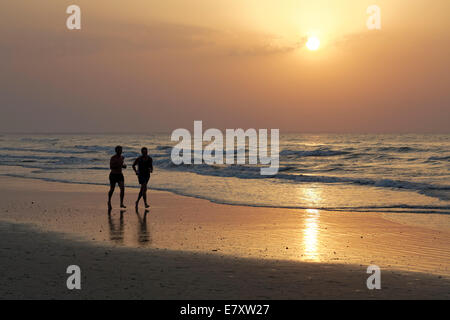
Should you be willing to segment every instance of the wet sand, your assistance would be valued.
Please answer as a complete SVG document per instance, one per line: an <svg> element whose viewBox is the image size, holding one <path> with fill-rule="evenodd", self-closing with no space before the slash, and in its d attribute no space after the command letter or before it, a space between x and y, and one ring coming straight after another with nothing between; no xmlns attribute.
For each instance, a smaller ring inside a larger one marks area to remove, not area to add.
<svg viewBox="0 0 450 320"><path fill-rule="evenodd" d="M208 201L184 197L165 192L151 191L151 209L146 215L142 207L137 214L132 204L137 193L135 189L127 189L128 209L122 213L116 208L108 215L106 207L106 188L101 186L75 185L2 177L0 215L1 242L0 249L1 270L0 298L68 298L221 299L380 298L450 298L450 231L408 225L385 219L380 213L352 213L246 207L215 204ZM65 269L72 264L78 264L82 269L84 286L80 292L69 292L65 286ZM380 266L382 273L382 290L372 292L366 288L367 266L373 264ZM117 208L117 194L113 201Z"/></svg>

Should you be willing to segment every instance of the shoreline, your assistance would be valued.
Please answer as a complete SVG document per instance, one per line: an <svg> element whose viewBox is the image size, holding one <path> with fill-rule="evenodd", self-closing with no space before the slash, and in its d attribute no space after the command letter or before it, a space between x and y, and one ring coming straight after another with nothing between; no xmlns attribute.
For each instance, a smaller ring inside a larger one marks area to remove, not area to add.
<svg viewBox="0 0 450 320"><path fill-rule="evenodd" d="M5 177L4 183L0 188L0 223L2 242L0 246L3 272L6 276L0 287L8 288L0 295L4 298L19 297L25 287L31 298L42 297L75 298L79 296L66 293L65 288L50 288L41 295L32 288L46 279L50 260L61 268L63 263L77 264L78 257L84 257L80 263L96 270L95 280L112 273L119 278L99 280L97 290L79 293L84 297L97 298L101 297L191 299L222 299L377 298L436 298L449 299L450 287L450 232L402 224L387 219L380 213L353 213L290 209L260 208L224 205L161 191L150 191L151 210L145 215L143 208L137 214L132 207L121 213L117 208L118 194L112 199L116 207L108 217L106 205L106 188L102 186L90 186ZM156 288L125 281L131 273L139 274L142 279L153 278L155 269L171 266L171 276L160 282L173 289ZM367 267L374 264L380 266L383 280L380 292L366 290ZM135 287L128 295L115 290L121 286L129 287L132 283ZM253 290L240 292L238 286L248 280ZM128 190L126 197L128 204L136 195L138 190ZM227 289L216 292L210 290L216 283ZM199 279L212 271L218 279ZM192 292L183 295L183 286L192 287ZM181 265L174 265L173 256L180 257ZM106 296L101 288L108 288L112 296ZM258 276L253 275L255 269L264 268ZM44 274L33 281L31 274ZM141 267L141 260L151 269ZM152 265L154 259L158 259L160 264Z"/></svg>
<svg viewBox="0 0 450 320"><path fill-rule="evenodd" d="M444 205L429 206L424 204L423 207L412 207L408 209L402 205L384 208L375 206L371 207L306 207L291 205L276 205L257 203L244 202L244 203L230 201L230 199L226 200L219 200L212 197L195 193L191 193L170 188L149 186L149 190L159 192L166 192L178 196L208 201L215 204L219 204L231 206L258 208L298 210L305 210L310 209L325 212L362 213L362 214L369 213L385 214L394 216L398 214L413 215L446 215L450 216L450 213L441 210L448 210L449 207ZM79 181L75 182L53 178L46 177L28 176L17 174L7 173L7 170L2 171L0 166L0 175L8 178L32 180L44 182L83 186L88 186L109 187L109 182L103 181L105 176L101 177L102 182ZM407 189L399 189L393 191L411 193L419 197L428 197L433 198L433 196L417 193L417 190ZM126 189L135 190L140 188L137 182L126 185ZM136 181L135 176L131 173L124 173L126 180ZM432 223L429 227L437 226L439 230L443 228L439 223ZM32 169L19 167L28 174L32 171ZM450 229L450 219L444 223ZM406 219L402 219L400 223L408 223ZM385 191L389 192L389 187ZM416 225L412 220L412 225ZM110 172L105 169L104 172Z"/></svg>

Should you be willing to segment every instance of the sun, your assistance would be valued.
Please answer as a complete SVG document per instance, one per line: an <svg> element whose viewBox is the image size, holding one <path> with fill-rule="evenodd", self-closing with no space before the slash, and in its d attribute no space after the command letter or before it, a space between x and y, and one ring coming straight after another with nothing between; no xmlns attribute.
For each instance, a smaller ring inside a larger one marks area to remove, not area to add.
<svg viewBox="0 0 450 320"><path fill-rule="evenodd" d="M320 46L320 40L315 36L310 36L307 41L306 46L309 50L313 51L317 50Z"/></svg>

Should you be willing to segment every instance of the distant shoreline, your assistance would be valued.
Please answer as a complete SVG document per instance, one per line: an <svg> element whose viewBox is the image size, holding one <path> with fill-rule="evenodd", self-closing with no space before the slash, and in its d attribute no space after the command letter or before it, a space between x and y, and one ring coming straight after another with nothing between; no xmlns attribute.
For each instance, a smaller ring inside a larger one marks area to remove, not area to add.
<svg viewBox="0 0 450 320"><path fill-rule="evenodd" d="M159 134L165 134L170 135L172 131L162 132L151 132L144 131L140 132L0 132L0 135L63 135L143 135L143 136ZM449 135L450 131L448 132L382 132L321 132L285 131L283 130L279 133L284 134L317 135L388 135L386 136L393 135Z"/></svg>

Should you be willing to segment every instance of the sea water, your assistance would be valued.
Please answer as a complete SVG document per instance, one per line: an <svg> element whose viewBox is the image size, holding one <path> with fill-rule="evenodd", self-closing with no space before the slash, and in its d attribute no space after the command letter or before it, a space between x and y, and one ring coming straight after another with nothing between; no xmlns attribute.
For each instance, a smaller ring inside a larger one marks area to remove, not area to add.
<svg viewBox="0 0 450 320"><path fill-rule="evenodd" d="M168 134L129 135L84 134L74 135L29 135L8 134L0 135L0 174L4 175L70 183L108 185L109 161L116 145L122 145L128 169L124 170L127 187L138 187L138 181L131 168L132 161L139 156L141 146L147 146L154 161L155 169L150 181L151 188L204 199L220 203L251 206L316 209L355 212L397 212L450 214L450 135L427 135L411 134L405 135L305 134L280 134L280 166L278 174L271 177L260 175L260 167L253 165L176 165L172 163L170 156L173 145Z"/></svg>

